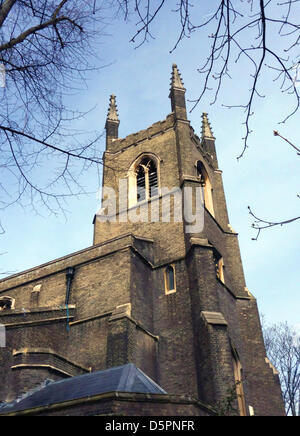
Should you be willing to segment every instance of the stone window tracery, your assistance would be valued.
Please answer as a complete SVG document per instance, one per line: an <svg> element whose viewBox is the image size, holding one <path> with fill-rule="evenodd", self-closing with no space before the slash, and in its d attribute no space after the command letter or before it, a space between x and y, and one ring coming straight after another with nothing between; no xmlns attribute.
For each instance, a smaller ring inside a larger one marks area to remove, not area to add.
<svg viewBox="0 0 300 436"><path fill-rule="evenodd" d="M150 199L159 195L159 159L155 156L149 153L144 155L138 159L132 164L130 169L128 173L128 179L129 199L128 206L131 207L139 203Z"/></svg>

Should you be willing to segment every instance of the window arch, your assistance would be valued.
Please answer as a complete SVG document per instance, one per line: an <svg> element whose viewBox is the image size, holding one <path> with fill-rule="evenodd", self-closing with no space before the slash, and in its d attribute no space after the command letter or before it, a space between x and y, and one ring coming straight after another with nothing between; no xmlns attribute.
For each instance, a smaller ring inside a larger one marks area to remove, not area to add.
<svg viewBox="0 0 300 436"><path fill-rule="evenodd" d="M129 202L128 206L131 207L142 201L147 200L156 196L159 194L159 161L157 157L151 154L146 154L137 159L131 166L128 175Z"/></svg>
<svg viewBox="0 0 300 436"><path fill-rule="evenodd" d="M176 286L175 267L172 265L168 265L165 270L164 274L165 278L165 293L168 294L176 292Z"/></svg>
<svg viewBox="0 0 300 436"><path fill-rule="evenodd" d="M199 160L196 162L197 176L200 182L204 189L204 203L207 210L214 216L214 212L212 194L212 186L207 172L203 163Z"/></svg>
<svg viewBox="0 0 300 436"><path fill-rule="evenodd" d="M7 296L2 296L4 297L0 297L0 312L3 311L7 310L14 309L15 301L16 300L11 297Z"/></svg>

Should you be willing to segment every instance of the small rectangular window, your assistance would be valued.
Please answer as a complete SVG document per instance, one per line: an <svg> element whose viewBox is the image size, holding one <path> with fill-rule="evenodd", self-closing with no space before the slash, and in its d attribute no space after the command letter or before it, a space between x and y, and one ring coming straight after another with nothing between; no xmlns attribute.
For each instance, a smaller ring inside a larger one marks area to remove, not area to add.
<svg viewBox="0 0 300 436"><path fill-rule="evenodd" d="M168 294L176 292L176 286L175 269L173 265L169 265L165 270L164 274L165 284L165 293Z"/></svg>

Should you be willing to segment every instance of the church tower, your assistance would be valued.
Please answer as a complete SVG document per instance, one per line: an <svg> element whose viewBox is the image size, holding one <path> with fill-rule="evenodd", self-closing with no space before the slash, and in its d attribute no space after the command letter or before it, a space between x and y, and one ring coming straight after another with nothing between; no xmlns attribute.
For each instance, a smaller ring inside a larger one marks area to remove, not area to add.
<svg viewBox="0 0 300 436"><path fill-rule="evenodd" d="M170 89L171 113L144 130L119 139L119 117L116 97L111 94L106 122L106 150L103 157L103 186L101 207L94 219L93 245L83 250L7 278L0 280L0 325L6 328L6 345L0 348L0 414L89 415L95 414L126 415L219 415L227 401L236 394L233 406L239 415L285 415L278 374L266 357L256 300L246 287L237 234L229 223L221 171L218 164L214 135L207 113L203 113L198 136L187 118L184 82L175 63L172 69ZM26 397L13 401L26 392Z"/></svg>
<svg viewBox="0 0 300 436"><path fill-rule="evenodd" d="M218 164L214 137L207 113L203 113L201 133L198 137L187 117L184 85L176 64L173 64L170 89L171 112L166 118L137 133L118 140L117 127L119 123L114 95L111 99L106 125L107 147L104 156L103 188L113 188L117 199L115 209L111 208L109 194L103 199L106 206L95 219L94 243L98 244L129 232L139 239L139 244L143 246L143 269L132 263L130 298L131 316L142 324L145 329L157 336L154 370L152 374L160 385L169 392L190 395L212 405L222 401L235 385L238 396L238 408L241 415L284 413L278 380L266 360L265 352L256 301L246 286L240 254L237 234L229 223L221 171ZM189 194L192 205L189 215L185 210ZM194 227L188 219L191 214L195 221Z"/></svg>

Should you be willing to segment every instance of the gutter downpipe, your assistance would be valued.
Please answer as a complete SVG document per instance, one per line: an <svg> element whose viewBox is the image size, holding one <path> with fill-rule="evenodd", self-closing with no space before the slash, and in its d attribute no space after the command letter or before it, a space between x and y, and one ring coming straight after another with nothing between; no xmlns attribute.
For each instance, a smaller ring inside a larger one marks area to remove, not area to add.
<svg viewBox="0 0 300 436"><path fill-rule="evenodd" d="M71 289L71 285L74 277L75 272L75 268L73 267L68 267L66 270L66 279L67 283L66 294L65 304L67 312L67 331L71 330L70 329L69 324L69 301Z"/></svg>

